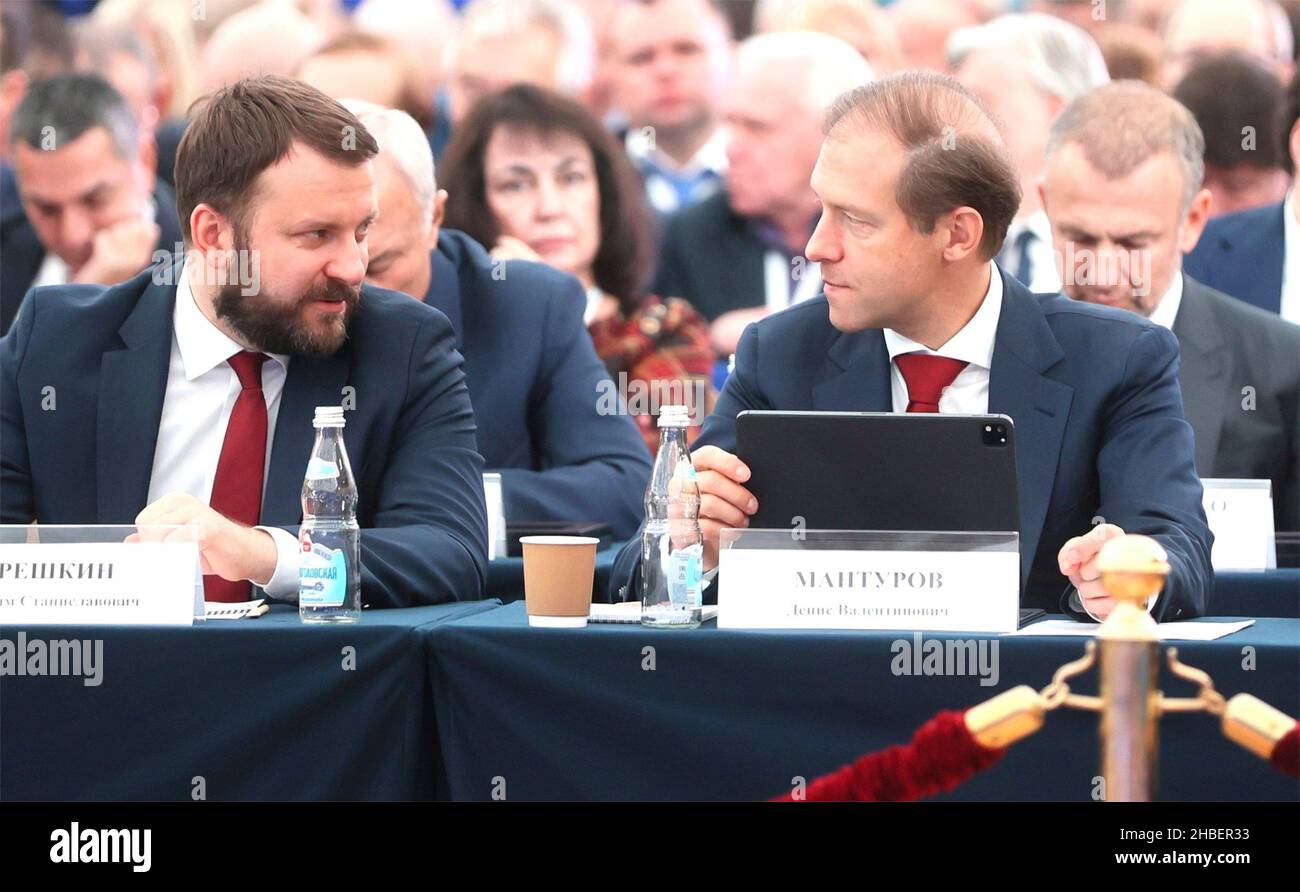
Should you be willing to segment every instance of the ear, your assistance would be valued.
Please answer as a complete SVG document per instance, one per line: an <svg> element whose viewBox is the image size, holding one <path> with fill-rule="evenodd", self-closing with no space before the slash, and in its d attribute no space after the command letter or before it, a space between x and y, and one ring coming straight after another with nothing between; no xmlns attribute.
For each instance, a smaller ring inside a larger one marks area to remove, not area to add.
<svg viewBox="0 0 1300 892"><path fill-rule="evenodd" d="M946 232L946 238L942 246L943 260L950 262L957 262L978 254L984 233L984 222L979 212L969 206L962 206L951 211L941 219L936 229Z"/></svg>
<svg viewBox="0 0 1300 892"><path fill-rule="evenodd" d="M1044 208L1046 207L1046 177L1045 174L1039 177L1035 185L1039 199L1040 206Z"/></svg>
<svg viewBox="0 0 1300 892"><path fill-rule="evenodd" d="M1289 145L1293 168L1292 174L1296 179L1300 179L1300 119L1298 119L1292 128L1289 137Z"/></svg>
<svg viewBox="0 0 1300 892"><path fill-rule="evenodd" d="M435 195L434 207L431 225L427 238L427 247L431 250L436 248L439 234L445 215L445 207L449 192L443 189L438 189Z"/></svg>
<svg viewBox="0 0 1300 892"><path fill-rule="evenodd" d="M211 269L224 270L229 254L234 248L234 239L233 228L228 218L207 203L201 203L195 207L190 216L191 251L203 258L204 263Z"/></svg>
<svg viewBox="0 0 1300 892"><path fill-rule="evenodd" d="M1209 218L1211 199L1210 190L1202 188L1193 199L1184 218L1179 241L1179 250L1184 254L1194 249L1202 234Z"/></svg>

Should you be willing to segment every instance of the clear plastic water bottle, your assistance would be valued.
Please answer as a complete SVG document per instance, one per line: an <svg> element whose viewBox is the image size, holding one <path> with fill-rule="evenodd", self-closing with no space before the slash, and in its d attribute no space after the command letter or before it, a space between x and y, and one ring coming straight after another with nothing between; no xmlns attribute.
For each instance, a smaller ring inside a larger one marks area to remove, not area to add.
<svg viewBox="0 0 1300 892"><path fill-rule="evenodd" d="M661 441L645 500L646 518L641 557L642 625L664 628L697 628L701 623L703 538L699 522L700 496L696 473L692 465L686 441L689 414L686 406L664 406L658 418Z"/></svg>
<svg viewBox="0 0 1300 892"><path fill-rule="evenodd" d="M313 424L316 436L302 491L303 519L300 529L299 604L300 620L305 623L358 622L361 616L360 589L360 531L356 518L357 488L342 436L345 421L342 407L316 407Z"/></svg>

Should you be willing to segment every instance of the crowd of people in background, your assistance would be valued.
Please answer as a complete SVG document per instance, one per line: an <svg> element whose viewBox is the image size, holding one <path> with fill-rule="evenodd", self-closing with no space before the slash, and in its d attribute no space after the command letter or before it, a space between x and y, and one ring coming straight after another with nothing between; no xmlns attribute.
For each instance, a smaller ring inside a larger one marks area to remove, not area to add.
<svg viewBox="0 0 1300 892"><path fill-rule="evenodd" d="M1294 191L1300 152L1299 0L320 0L117 0L3 3L0 29L0 335L12 325L28 290L38 285L119 282L182 250L175 191L177 153L194 101L244 77L269 74L297 79L346 104L377 138L380 218L371 232L367 281L443 308L457 325L487 469L506 469L507 514L548 513L606 521L622 536L635 530L649 457L658 443L653 410L631 414L639 436L595 418L574 430L574 405L595 399L590 349L624 393L640 386L652 405L686 402L693 412L692 440L726 380L728 363L747 325L817 296L823 283L805 248L822 210L809 180L821 150L825 112L842 93L898 71L923 68L950 74L999 120L1023 196L997 261L1029 290L1127 308L1170 328L1181 342L1183 402L1196 436L1199 475L1272 479L1278 529L1300 530L1300 204ZM573 291L591 344L577 348L536 294ZM529 271L507 296L467 280L499 262L524 271L540 263L565 275ZM1259 409L1235 410L1249 386Z"/></svg>

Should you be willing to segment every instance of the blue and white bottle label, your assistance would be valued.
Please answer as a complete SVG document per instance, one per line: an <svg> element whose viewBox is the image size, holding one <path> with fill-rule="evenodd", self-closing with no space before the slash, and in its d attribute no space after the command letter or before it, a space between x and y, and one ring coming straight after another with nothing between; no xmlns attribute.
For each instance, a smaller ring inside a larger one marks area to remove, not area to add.
<svg viewBox="0 0 1300 892"><path fill-rule="evenodd" d="M318 544L303 542L304 548L300 554L299 573L299 596L300 606L317 607L342 607L345 601L347 590L347 572L346 559L342 550L330 549Z"/></svg>
<svg viewBox="0 0 1300 892"><path fill-rule="evenodd" d="M698 544L674 551L669 558L668 584L671 603L675 608L691 610L700 607L702 603L702 545Z"/></svg>
<svg viewBox="0 0 1300 892"><path fill-rule="evenodd" d="M322 480L335 479L339 477L339 471L338 466L335 462L312 456L309 461L306 473L306 480Z"/></svg>

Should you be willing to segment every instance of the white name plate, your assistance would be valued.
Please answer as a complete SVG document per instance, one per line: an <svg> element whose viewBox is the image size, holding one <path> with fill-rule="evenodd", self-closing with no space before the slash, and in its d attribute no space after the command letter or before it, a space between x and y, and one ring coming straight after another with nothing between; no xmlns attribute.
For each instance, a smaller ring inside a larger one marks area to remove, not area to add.
<svg viewBox="0 0 1300 892"><path fill-rule="evenodd" d="M200 585L198 542L181 542L0 544L0 625L191 625L196 614L196 584ZM197 609L202 616L202 596L199 588Z"/></svg>
<svg viewBox="0 0 1300 892"><path fill-rule="evenodd" d="M719 567L718 627L737 629L813 629L1011 632L1018 626L1020 560L1016 552L747 549L732 548L720 550Z"/></svg>
<svg viewBox="0 0 1300 892"><path fill-rule="evenodd" d="M1214 570L1265 570L1276 566L1274 519L1270 480L1216 478L1202 480L1204 490L1203 502L1208 524L1215 538L1212 548L1211 560Z"/></svg>

